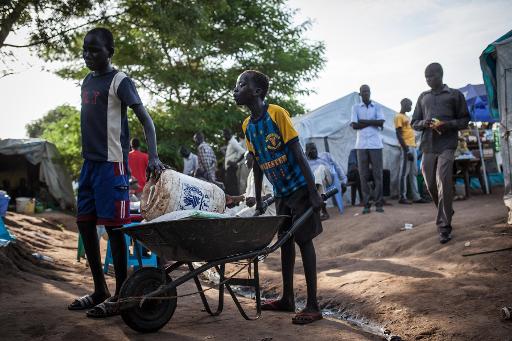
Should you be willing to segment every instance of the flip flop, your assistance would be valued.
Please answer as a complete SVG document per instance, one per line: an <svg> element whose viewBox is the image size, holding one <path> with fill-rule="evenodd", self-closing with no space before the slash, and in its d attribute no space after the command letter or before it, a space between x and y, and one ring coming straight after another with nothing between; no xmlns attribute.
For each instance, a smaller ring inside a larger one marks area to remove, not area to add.
<svg viewBox="0 0 512 341"><path fill-rule="evenodd" d="M288 307L283 306L281 300L277 299L275 300L268 300L264 302L261 306L262 311L263 310L272 311L279 311L294 312L295 310L295 305Z"/></svg>
<svg viewBox="0 0 512 341"><path fill-rule="evenodd" d="M117 301L117 297L110 297L101 303L95 306L86 313L87 317L94 318L104 318L119 315L120 313L120 305Z"/></svg>
<svg viewBox="0 0 512 341"><path fill-rule="evenodd" d="M323 317L321 313L322 312L298 312L292 319L292 323L302 325L311 323L322 319Z"/></svg>
<svg viewBox="0 0 512 341"><path fill-rule="evenodd" d="M73 301L68 307L69 310L81 310L90 309L97 305L100 302L95 302L92 296L93 295L85 295L83 296L78 298Z"/></svg>

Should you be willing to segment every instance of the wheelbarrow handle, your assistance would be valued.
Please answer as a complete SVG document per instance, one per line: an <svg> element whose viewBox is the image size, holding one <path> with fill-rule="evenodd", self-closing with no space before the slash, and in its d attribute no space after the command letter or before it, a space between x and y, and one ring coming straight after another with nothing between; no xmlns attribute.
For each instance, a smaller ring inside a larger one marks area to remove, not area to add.
<svg viewBox="0 0 512 341"><path fill-rule="evenodd" d="M329 198L336 194L338 191L338 189L334 187L325 193L321 195L323 201L325 201ZM264 211L271 205L275 202L275 198L273 195L262 202L262 207Z"/></svg>
<svg viewBox="0 0 512 341"><path fill-rule="evenodd" d="M295 221L288 231L281 235L280 237L274 244L267 248L265 253L272 253L284 244L297 230L313 213L313 209L314 208L310 207L297 219ZM331 197L339 192L337 188L333 188L322 195L324 201Z"/></svg>
<svg viewBox="0 0 512 341"><path fill-rule="evenodd" d="M333 196L338 193L338 189L335 187L333 187L325 193L320 196L322 196L322 200L325 201L329 198Z"/></svg>

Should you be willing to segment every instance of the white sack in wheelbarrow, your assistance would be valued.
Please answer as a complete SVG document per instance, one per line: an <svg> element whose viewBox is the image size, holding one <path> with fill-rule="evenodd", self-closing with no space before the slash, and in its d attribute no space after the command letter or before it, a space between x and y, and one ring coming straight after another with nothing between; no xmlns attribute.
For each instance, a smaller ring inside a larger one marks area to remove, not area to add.
<svg viewBox="0 0 512 341"><path fill-rule="evenodd" d="M145 185L141 198L141 213L144 218L149 221L167 213L182 210L196 210L223 213L225 209L225 193L217 186L211 183L200 180L169 169L161 173L157 182L153 177Z"/></svg>

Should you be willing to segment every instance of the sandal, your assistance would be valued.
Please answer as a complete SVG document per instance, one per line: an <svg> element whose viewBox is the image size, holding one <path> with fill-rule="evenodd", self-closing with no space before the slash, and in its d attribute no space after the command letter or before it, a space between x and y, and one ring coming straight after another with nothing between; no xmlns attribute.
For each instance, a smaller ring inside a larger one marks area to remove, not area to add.
<svg viewBox="0 0 512 341"><path fill-rule="evenodd" d="M322 319L323 317L321 313L322 312L298 312L292 319L292 323L294 324L298 324L302 325L311 323Z"/></svg>
<svg viewBox="0 0 512 341"><path fill-rule="evenodd" d="M91 309L87 311L86 316L92 318L104 318L112 316L120 315L120 305L117 301L117 297L111 297L98 304Z"/></svg>
<svg viewBox="0 0 512 341"><path fill-rule="evenodd" d="M68 307L69 310L81 310L90 309L97 305L100 302L95 302L93 298L93 295L85 295L83 296L78 298L73 301Z"/></svg>
<svg viewBox="0 0 512 341"><path fill-rule="evenodd" d="M293 302L292 306L287 306L283 304L281 300L277 299L275 300L266 300L261 306L261 310L274 311L279 311L294 312L295 310L295 305Z"/></svg>

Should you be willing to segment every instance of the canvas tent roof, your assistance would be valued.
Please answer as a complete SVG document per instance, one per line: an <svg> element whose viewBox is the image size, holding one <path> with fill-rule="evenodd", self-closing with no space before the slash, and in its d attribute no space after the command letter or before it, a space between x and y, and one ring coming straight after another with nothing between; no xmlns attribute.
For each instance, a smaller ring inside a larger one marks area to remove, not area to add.
<svg viewBox="0 0 512 341"><path fill-rule="evenodd" d="M5 139L0 141L0 154L9 155L23 155L31 164L35 165L40 164L39 173L39 180L47 185L50 193L59 203L62 207L75 208L76 204L70 176L60 161L60 155L54 144L42 139Z"/></svg>
<svg viewBox="0 0 512 341"><path fill-rule="evenodd" d="M300 142L303 146L308 142L315 142L319 151L329 151L342 168L346 171L348 158L350 151L355 147L356 134L355 130L350 127L352 106L361 102L358 92L353 92L304 115L298 116L292 118L295 127L299 133ZM390 170L391 174L391 187L393 196L393 189L396 189L400 151L399 144L397 140L393 120L396 112L374 101L382 109L385 119L384 128L382 132L382 136L384 145L383 154L384 168Z"/></svg>
<svg viewBox="0 0 512 341"><path fill-rule="evenodd" d="M489 97L490 106L494 117L500 117L500 130L502 138L501 144L502 148L501 153L503 160L503 170L505 182L505 203L509 210L509 224L512 224L512 167L511 163L512 157L512 138L510 134L512 130L512 31L510 31L485 48L480 57L480 63L483 74L484 81Z"/></svg>

